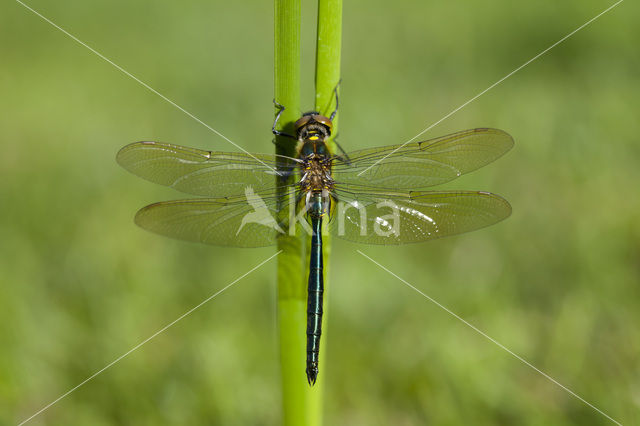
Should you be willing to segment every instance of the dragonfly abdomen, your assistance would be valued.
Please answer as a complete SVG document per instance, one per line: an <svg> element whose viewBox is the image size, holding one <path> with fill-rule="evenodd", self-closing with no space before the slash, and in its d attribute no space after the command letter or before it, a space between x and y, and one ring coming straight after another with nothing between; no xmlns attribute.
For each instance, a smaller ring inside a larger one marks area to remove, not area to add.
<svg viewBox="0 0 640 426"><path fill-rule="evenodd" d="M322 226L322 215L313 212L309 215L311 220L313 234L311 239L310 264L308 287L307 331L307 366L306 370L308 381L311 385L315 384L318 373L319 346L320 342L323 308L323 267L322 236L321 232Z"/></svg>

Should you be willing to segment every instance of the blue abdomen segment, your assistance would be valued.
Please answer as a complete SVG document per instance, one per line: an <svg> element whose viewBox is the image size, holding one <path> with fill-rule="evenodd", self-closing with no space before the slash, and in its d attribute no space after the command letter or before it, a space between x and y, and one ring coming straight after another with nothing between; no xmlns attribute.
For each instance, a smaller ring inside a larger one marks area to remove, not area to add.
<svg viewBox="0 0 640 426"><path fill-rule="evenodd" d="M310 216L313 233L311 240L310 263L308 286L307 330L307 363L306 371L309 384L315 384L318 373L318 360L323 310L323 265L322 236L321 232L322 226L322 215L310 211Z"/></svg>

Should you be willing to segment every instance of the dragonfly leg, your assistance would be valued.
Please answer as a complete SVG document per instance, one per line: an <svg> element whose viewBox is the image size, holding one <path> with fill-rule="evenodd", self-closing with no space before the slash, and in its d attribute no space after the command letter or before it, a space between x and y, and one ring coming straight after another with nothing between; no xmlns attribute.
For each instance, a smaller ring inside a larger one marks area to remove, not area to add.
<svg viewBox="0 0 640 426"><path fill-rule="evenodd" d="M290 138L295 139L297 139L297 137L285 132L280 131L276 129L276 127L282 113L284 112L285 108L284 106L280 104L274 99L273 101L274 105L278 108L278 112L275 118L272 128L272 133L277 136L281 136Z"/></svg>
<svg viewBox="0 0 640 426"><path fill-rule="evenodd" d="M336 104L335 108L330 117L330 120L333 121L337 113L339 106L339 100L338 89L341 83L341 78L338 83L334 89ZM348 164L350 164L349 158L347 154L337 140L338 134L333 137L333 141L338 148L342 155L343 156L338 156L344 161Z"/></svg>
<svg viewBox="0 0 640 426"><path fill-rule="evenodd" d="M348 156L348 155L342 147L337 140L339 134L336 134L333 139L333 141L341 153L341 155L337 156L339 158L347 164L351 165L351 162Z"/></svg>
<svg viewBox="0 0 640 426"><path fill-rule="evenodd" d="M339 102L338 101L338 87L339 87L341 83L341 78L335 87L334 90L336 102L336 104L335 108L330 117L329 117L332 122L337 114Z"/></svg>

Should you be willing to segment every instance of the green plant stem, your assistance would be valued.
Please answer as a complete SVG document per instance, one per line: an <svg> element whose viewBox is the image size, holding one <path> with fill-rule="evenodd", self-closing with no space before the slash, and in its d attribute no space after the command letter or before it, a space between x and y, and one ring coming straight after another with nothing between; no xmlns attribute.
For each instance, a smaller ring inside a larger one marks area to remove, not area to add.
<svg viewBox="0 0 640 426"><path fill-rule="evenodd" d="M335 108L335 95L334 90L340 81L341 45L342 13L342 0L318 0L318 16L316 58L316 71L315 80L316 92L315 109L328 117ZM339 112L333 120L333 135L337 134ZM332 140L331 147L335 148Z"/></svg>
<svg viewBox="0 0 640 426"><path fill-rule="evenodd" d="M328 117L335 109L335 90L340 81L341 26L342 20L342 0L318 0L318 9L317 41L316 50L315 99L315 109ZM326 371L331 368L326 361L327 347L329 331L328 325L329 280L331 244L331 239L326 230L326 220L323 232L324 292L324 300L323 335L320 347L318 391L324 386ZM334 117L332 136L337 135L339 113ZM331 152L336 153L336 148L332 138L328 144ZM321 413L317 413L320 419Z"/></svg>
<svg viewBox="0 0 640 426"><path fill-rule="evenodd" d="M278 317L282 396L283 424L287 426L312 425L319 425L320 399L320 392L308 385L305 372L306 358L306 347L307 267L304 263L304 240L299 232L297 236L283 235L278 238L278 249L283 251L278 257L277 273L278 289ZM300 0L275 0L275 100L286 108L280 118L278 129L295 135L293 124L298 117L300 109L300 36L301 9ZM276 137L276 154L295 157L295 141L284 137ZM293 183L293 178L288 181L278 180L278 184ZM286 217L288 210L286 202L282 214Z"/></svg>
<svg viewBox="0 0 640 426"><path fill-rule="evenodd" d="M284 235L278 239L278 249L283 251L278 257L278 315L283 411L283 424L287 426L309 425L314 426L321 424L322 386L326 363L320 363L320 376L316 385L312 388L307 384L305 372L306 348L307 258L304 234L300 233L294 236ZM300 0L275 0L275 100L286 107L280 118L278 129L295 135L293 125L300 110L300 29L301 16ZM329 116L335 107L334 89L340 80L341 1L331 0L318 0L318 33L316 63L316 109ZM295 143L288 138L276 137L276 153L288 156L295 157ZM330 242L325 235L325 284L327 281L327 271ZM334 135L337 129L337 116L334 120ZM288 214L288 209L283 209L282 215ZM278 180L279 185L290 182Z"/></svg>

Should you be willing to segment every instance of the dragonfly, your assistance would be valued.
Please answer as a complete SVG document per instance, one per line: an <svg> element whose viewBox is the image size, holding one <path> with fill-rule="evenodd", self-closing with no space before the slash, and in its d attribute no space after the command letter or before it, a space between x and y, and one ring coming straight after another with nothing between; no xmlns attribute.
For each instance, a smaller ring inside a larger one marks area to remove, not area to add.
<svg viewBox="0 0 640 426"><path fill-rule="evenodd" d="M324 283L323 270L323 232L357 243L383 245L417 243L476 230L499 222L511 215L511 206L503 197L484 191L424 190L430 187L443 184L492 162L507 152L514 144L512 137L504 131L490 128L476 128L424 141L370 148L347 153L333 153L329 146L336 110L328 117L314 111L303 114L295 124L295 135L276 130L276 125L285 107L275 104L280 108L272 128L273 134L293 139L296 144L296 156L210 151L151 141L135 142L124 147L117 153L117 162L129 172L148 180L201 198L186 199L154 203L138 210L134 222L145 230L177 239L227 247L262 247L276 244L279 237L306 231L310 236L310 257L308 287L306 376L310 385L314 385L318 376Z"/></svg>

